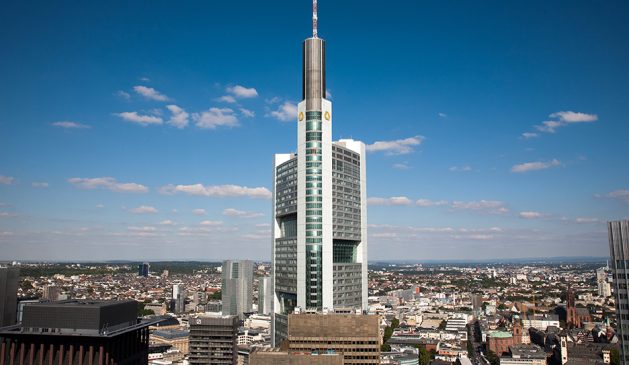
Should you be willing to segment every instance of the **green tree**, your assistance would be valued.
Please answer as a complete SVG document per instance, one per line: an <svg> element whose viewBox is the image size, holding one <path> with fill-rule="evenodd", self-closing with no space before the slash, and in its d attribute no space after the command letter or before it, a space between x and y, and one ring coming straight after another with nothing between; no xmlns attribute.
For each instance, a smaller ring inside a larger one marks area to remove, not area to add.
<svg viewBox="0 0 629 365"><path fill-rule="evenodd" d="M612 348L610 351L610 365L620 365L620 356L618 348Z"/></svg>
<svg viewBox="0 0 629 365"><path fill-rule="evenodd" d="M419 359L419 365L427 365L430 363L431 359L431 354L427 351L425 347L419 346L418 345L419 355L418 353Z"/></svg>

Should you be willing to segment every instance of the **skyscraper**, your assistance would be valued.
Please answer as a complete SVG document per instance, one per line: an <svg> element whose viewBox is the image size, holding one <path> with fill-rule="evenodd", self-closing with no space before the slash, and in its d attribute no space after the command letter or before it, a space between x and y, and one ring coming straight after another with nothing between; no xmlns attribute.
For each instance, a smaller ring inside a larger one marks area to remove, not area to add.
<svg viewBox="0 0 629 365"><path fill-rule="evenodd" d="M272 277L259 277L258 292L258 314L271 314L272 310L273 295L272 284Z"/></svg>
<svg viewBox="0 0 629 365"><path fill-rule="evenodd" d="M17 309L17 296L19 277L19 269L12 267L0 267L0 327L12 325L16 323Z"/></svg>
<svg viewBox="0 0 629 365"><path fill-rule="evenodd" d="M367 309L367 247L365 146L362 142L351 140L332 141L332 103L326 99L326 78L325 41L317 36L317 2L313 0L313 36L303 42L302 100L298 105L297 130L297 154L276 154L274 159L273 230L273 261L272 272L274 283L274 345L287 336L287 316L297 307L316 310L340 308Z"/></svg>
<svg viewBox="0 0 629 365"><path fill-rule="evenodd" d="M222 315L235 315L243 318L243 313L252 312L253 269L253 262L248 260L235 261L229 260L223 261L222 274Z"/></svg>
<svg viewBox="0 0 629 365"><path fill-rule="evenodd" d="M621 363L625 365L629 363L629 330L629 303L627 286L629 283L629 220L615 221L608 222L608 230L611 264L614 280L614 293L616 306L617 324L617 334L621 344Z"/></svg>

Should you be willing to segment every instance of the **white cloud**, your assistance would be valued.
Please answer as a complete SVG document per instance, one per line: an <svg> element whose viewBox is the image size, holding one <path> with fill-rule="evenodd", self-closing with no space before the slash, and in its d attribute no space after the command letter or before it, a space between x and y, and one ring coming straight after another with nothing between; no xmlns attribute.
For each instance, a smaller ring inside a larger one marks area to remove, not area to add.
<svg viewBox="0 0 629 365"><path fill-rule="evenodd" d="M560 166L561 162L557 158L549 161L545 161L529 162L515 165L511 168L511 172L516 173L522 173L530 171L540 170L547 169Z"/></svg>
<svg viewBox="0 0 629 365"><path fill-rule="evenodd" d="M418 199L415 203L417 206L424 207L440 206L447 205L449 201L443 200L435 201L427 199Z"/></svg>
<svg viewBox="0 0 629 365"><path fill-rule="evenodd" d="M220 108L212 107L206 111L199 113L194 113L192 117L195 122L196 126L203 129L215 129L219 127L234 127L239 125L238 119L235 115L233 110L229 108Z"/></svg>
<svg viewBox="0 0 629 365"><path fill-rule="evenodd" d="M125 91L119 90L114 94L117 96L123 99L128 100L131 98L131 95Z"/></svg>
<svg viewBox="0 0 629 365"><path fill-rule="evenodd" d="M142 205L137 207L129 210L132 211L130 212L137 214L153 214L158 213L158 211L155 207L151 206Z"/></svg>
<svg viewBox="0 0 629 365"><path fill-rule="evenodd" d="M629 190L617 190L610 192L601 196L602 195L597 195L597 197L600 197L614 199L619 200L626 203L629 203Z"/></svg>
<svg viewBox="0 0 629 365"><path fill-rule="evenodd" d="M224 222L220 221L205 220L199 223L199 224L203 226L220 226L224 224L222 223Z"/></svg>
<svg viewBox="0 0 629 365"><path fill-rule="evenodd" d="M503 214L508 212L504 202L500 201L490 200L481 200L479 201L456 201L452 202L451 207L456 210L464 210L479 211L492 214Z"/></svg>
<svg viewBox="0 0 629 365"><path fill-rule="evenodd" d="M526 139L530 139L539 137L537 133L529 132L524 132L526 133L522 133L521 138Z"/></svg>
<svg viewBox="0 0 629 365"><path fill-rule="evenodd" d="M411 137L404 139L395 140L391 141L377 141L374 143L366 146L366 150L369 152L384 152L391 155L406 154L410 153L414 151L414 146L419 146L423 142L425 138L419 135L417 136Z"/></svg>
<svg viewBox="0 0 629 365"><path fill-rule="evenodd" d="M51 125L57 127L67 129L87 129L92 128L89 126L78 122L68 121L57 121L59 122L55 122L51 123Z"/></svg>
<svg viewBox="0 0 629 365"><path fill-rule="evenodd" d="M569 123L592 122L599 120L597 114L590 114L578 112L568 111L562 111L550 114L549 117L553 118L557 118L563 122Z"/></svg>
<svg viewBox="0 0 629 365"><path fill-rule="evenodd" d="M161 188L160 192L164 194L168 194L183 193L196 196L217 197L239 197L262 198L269 199L272 195L271 191L264 187L260 187L250 188L245 186L233 185L211 185L205 186L201 184L194 184L190 185L168 185Z"/></svg>
<svg viewBox="0 0 629 365"><path fill-rule="evenodd" d="M236 101L235 97L231 95L225 95L216 99L216 101L230 103L235 103Z"/></svg>
<svg viewBox="0 0 629 365"><path fill-rule="evenodd" d="M453 166L449 168L450 171L455 172L467 172L472 171L472 168L469 166Z"/></svg>
<svg viewBox="0 0 629 365"><path fill-rule="evenodd" d="M394 165L393 163L393 168L400 170L406 170L410 169L410 166L406 163L395 163Z"/></svg>
<svg viewBox="0 0 629 365"><path fill-rule="evenodd" d="M440 112L439 111L438 115L440 118L445 119L449 116L446 113Z"/></svg>
<svg viewBox="0 0 629 365"><path fill-rule="evenodd" d="M199 209L195 209L192 211L194 215L203 216L207 214L206 210L205 209L197 208Z"/></svg>
<svg viewBox="0 0 629 365"><path fill-rule="evenodd" d="M169 99L167 96L162 94L153 88L144 86L134 86L133 88L135 92L144 97L151 100L162 101L168 101Z"/></svg>
<svg viewBox="0 0 629 365"><path fill-rule="evenodd" d="M254 88L249 88L239 85L238 85L231 87L227 87L227 92L233 95L238 98L250 98L257 97L258 95L257 90Z"/></svg>
<svg viewBox="0 0 629 365"><path fill-rule="evenodd" d="M408 198L403 196L402 196L397 197L384 198L376 197L372 197L367 199L368 204L373 205L410 205L414 202Z"/></svg>
<svg viewBox="0 0 629 365"><path fill-rule="evenodd" d="M131 122L140 124L144 126L151 124L162 124L163 122L162 118L156 116L146 115L142 115L135 112L128 112L116 113L116 115L125 120Z"/></svg>
<svg viewBox="0 0 629 365"><path fill-rule="evenodd" d="M147 187L143 185L135 183L121 183L111 177L100 177L98 178L72 178L68 179L68 182L79 188L91 190L93 189L102 188L117 192L141 193L145 193L149 191Z"/></svg>
<svg viewBox="0 0 629 365"><path fill-rule="evenodd" d="M8 176L0 175L0 185L12 185L15 181L14 177Z"/></svg>
<svg viewBox="0 0 629 365"><path fill-rule="evenodd" d="M287 101L282 104L278 106L277 110L269 112L271 116L279 120L284 122L293 121L297 119L297 105Z"/></svg>
<svg viewBox="0 0 629 365"><path fill-rule="evenodd" d="M227 208L226 210L225 208L222 214L226 216L242 218L252 218L259 217L263 216L263 214L258 212L247 211L243 211L231 208Z"/></svg>
<svg viewBox="0 0 629 365"><path fill-rule="evenodd" d="M598 120L598 116L595 114L589 114L580 112L568 111L561 111L550 114L549 117L557 120L551 120L545 121L540 125L536 125L535 128L540 131L548 133L554 133L557 128L573 123L585 123L594 122Z"/></svg>
<svg viewBox="0 0 629 365"><path fill-rule="evenodd" d="M531 211L524 211L519 213L519 217L525 219L535 219L542 218L543 216L543 214L539 212Z"/></svg>
<svg viewBox="0 0 629 365"><path fill-rule="evenodd" d="M32 187L39 188L48 188L49 186L50 185L46 182L33 182L32 185Z"/></svg>
<svg viewBox="0 0 629 365"><path fill-rule="evenodd" d="M187 126L189 122L189 114L183 109L176 105L167 105L166 108L170 111L172 115L168 122L170 124L176 127L181 129Z"/></svg>
<svg viewBox="0 0 629 365"><path fill-rule="evenodd" d="M241 108L239 109L242 116L246 118L252 118L255 116L255 112L251 110L245 108Z"/></svg>

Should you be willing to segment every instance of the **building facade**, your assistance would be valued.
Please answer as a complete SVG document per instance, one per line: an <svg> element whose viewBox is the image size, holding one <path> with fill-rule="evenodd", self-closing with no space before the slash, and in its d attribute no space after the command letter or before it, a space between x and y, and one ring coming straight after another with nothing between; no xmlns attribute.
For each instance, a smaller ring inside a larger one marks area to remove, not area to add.
<svg viewBox="0 0 629 365"><path fill-rule="evenodd" d="M33 303L24 306L23 319L21 324L0 329L0 364L22 364L26 365L45 364L74 365L148 364L149 323L137 321L137 302L133 300L119 301L92 301L66 300L68 301Z"/></svg>
<svg viewBox="0 0 629 365"><path fill-rule="evenodd" d="M228 260L223 262L222 271L222 315L234 315L243 318L243 313L247 313L252 312L253 272L253 261L245 260L236 261Z"/></svg>
<svg viewBox="0 0 629 365"><path fill-rule="evenodd" d="M223 364L227 365L236 364L237 358L237 340L239 320L237 316L198 316L190 319L189 349L189 361L190 365L216 364Z"/></svg>
<svg viewBox="0 0 629 365"><path fill-rule="evenodd" d="M273 341L275 345L287 336L287 316L297 307L310 310L319 310L339 308L367 309L367 220L365 146L362 142L351 140L332 141L332 103L326 99L326 66L325 41L316 35L316 0L313 6L313 36L303 41L302 99L297 108L297 153L275 155L274 164L272 273L274 281L274 322Z"/></svg>
<svg viewBox="0 0 629 365"><path fill-rule="evenodd" d="M379 316L375 315L347 314L332 314L290 314L288 320L289 325L287 343L288 351L294 353L334 353L343 354L343 364L379 364L381 340L379 328Z"/></svg>
<svg viewBox="0 0 629 365"><path fill-rule="evenodd" d="M613 274L614 293L616 306L617 324L617 334L621 344L620 349L621 364L625 365L629 364L629 301L628 297L629 293L628 289L629 281L629 219L622 221L614 221L608 222L608 231L610 252L611 266Z"/></svg>
<svg viewBox="0 0 629 365"><path fill-rule="evenodd" d="M12 267L0 267L0 327L12 325L16 323L17 317L17 295L19 279L19 269Z"/></svg>
<svg viewBox="0 0 629 365"><path fill-rule="evenodd" d="M272 277L260 277L258 284L258 314L271 314L273 309L273 297L274 299L272 284Z"/></svg>

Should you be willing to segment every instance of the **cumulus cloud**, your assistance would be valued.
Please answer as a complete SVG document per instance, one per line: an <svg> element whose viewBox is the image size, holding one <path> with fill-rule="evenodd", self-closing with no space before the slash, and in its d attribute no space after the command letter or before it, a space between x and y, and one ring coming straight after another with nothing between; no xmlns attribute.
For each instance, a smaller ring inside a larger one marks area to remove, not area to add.
<svg viewBox="0 0 629 365"><path fill-rule="evenodd" d="M140 193L145 193L149 191L147 187L143 185L135 183L121 183L111 177L100 177L96 178L71 178L67 181L78 188L90 190L100 188L107 189L111 191L117 192Z"/></svg>
<svg viewBox="0 0 629 365"><path fill-rule="evenodd" d="M236 103L236 100L234 96L230 95L224 95L216 99L216 101L230 103Z"/></svg>
<svg viewBox="0 0 629 365"><path fill-rule="evenodd" d="M449 168L450 171L455 172L467 172L472 171L472 168L469 166L453 166Z"/></svg>
<svg viewBox="0 0 629 365"><path fill-rule="evenodd" d="M203 129L215 129L219 127L234 127L239 125L239 122L232 109L228 108L220 108L212 107L206 111L199 113L194 113L192 117L195 122L196 126Z"/></svg>
<svg viewBox="0 0 629 365"><path fill-rule="evenodd" d="M371 197L367 199L368 204L373 205L410 205L413 203L412 200L404 196L399 196L397 197L384 198L376 197Z"/></svg>
<svg viewBox="0 0 629 365"><path fill-rule="evenodd" d="M240 85L236 85L232 87L227 87L227 92L238 98L253 98L258 96L258 91L254 88L248 88Z"/></svg>
<svg viewBox="0 0 629 365"><path fill-rule="evenodd" d="M189 114L183 109L176 105L167 105L166 107L172 114L168 122L170 124L180 129L184 128L188 125L189 121Z"/></svg>
<svg viewBox="0 0 629 365"><path fill-rule="evenodd" d="M251 110L245 108L241 108L239 109L242 116L246 118L252 118L255 116L255 112Z"/></svg>
<svg viewBox="0 0 629 365"><path fill-rule="evenodd" d="M155 207L151 206L142 205L135 208L130 209L131 212L137 214L153 214L158 213L158 211Z"/></svg>
<svg viewBox="0 0 629 365"><path fill-rule="evenodd" d="M424 207L441 206L448 205L448 201L444 200L432 201L434 200L424 199L418 199L415 203L417 206Z"/></svg>
<svg viewBox="0 0 629 365"><path fill-rule="evenodd" d="M274 118L284 122L293 121L297 119L297 105L287 101L282 104L278 106L276 110L270 112L270 116Z"/></svg>
<svg viewBox="0 0 629 365"><path fill-rule="evenodd" d="M168 101L169 99L166 95L162 94L153 88L139 85L141 86L134 86L133 88L136 93L146 98L147 99L158 101Z"/></svg>
<svg viewBox="0 0 629 365"><path fill-rule="evenodd" d="M183 185L171 185L163 186L160 190L161 193L170 195L178 193L183 193L196 196L217 197L244 197L269 199L272 195L271 191L264 187L256 187L252 188L244 186L234 185L211 185L205 186L201 184Z"/></svg>
<svg viewBox="0 0 629 365"><path fill-rule="evenodd" d="M519 217L525 219L537 219L542 217L543 215L542 213L534 211L524 211L519 213Z"/></svg>
<svg viewBox="0 0 629 365"><path fill-rule="evenodd" d="M537 133L529 132L524 132L526 133L522 133L521 138L524 139L530 139L538 137L538 135Z"/></svg>
<svg viewBox="0 0 629 365"><path fill-rule="evenodd" d="M522 173L530 171L540 170L547 169L560 166L561 162L557 158L549 161L545 161L529 162L515 165L511 168L511 172L516 173Z"/></svg>
<svg viewBox="0 0 629 365"><path fill-rule="evenodd" d="M163 122L162 118L156 116L148 115L142 115L135 111L133 112L128 112L116 113L116 115L123 119L123 120L139 124L144 126L152 124L162 124Z"/></svg>
<svg viewBox="0 0 629 365"><path fill-rule="evenodd" d="M425 138L419 135L417 136L411 137L403 139L388 141L377 141L374 143L366 146L366 150L369 152L384 152L391 155L407 154L413 152L415 146L419 146L423 142Z"/></svg>
<svg viewBox="0 0 629 365"><path fill-rule="evenodd" d="M598 120L598 116L595 114L591 114L579 112L569 111L561 111L552 113L548 116L554 120L543 121L541 125L536 125L535 128L539 131L549 133L555 133L556 129L560 127L575 123L587 123L594 122ZM528 134L534 134L533 132Z"/></svg>
<svg viewBox="0 0 629 365"><path fill-rule="evenodd" d="M88 129L91 127L89 126L78 122L70 121L59 121L51 123L52 126L65 129Z"/></svg>
<svg viewBox="0 0 629 365"><path fill-rule="evenodd" d="M197 208L199 209L195 209L191 212L193 212L193 214L200 216L206 215L207 213L205 209Z"/></svg>
<svg viewBox="0 0 629 365"><path fill-rule="evenodd" d="M37 188L48 188L49 186L50 185L46 182L33 182L32 185L32 187Z"/></svg>
<svg viewBox="0 0 629 365"><path fill-rule="evenodd" d="M247 211L243 211L232 208L228 208L224 210L222 214L226 216L242 218L252 218L259 217L263 216L263 214L258 212Z"/></svg>
<svg viewBox="0 0 629 365"><path fill-rule="evenodd" d="M0 175L0 185L11 185L15 182L15 178L10 176L8 176Z"/></svg>
<svg viewBox="0 0 629 365"><path fill-rule="evenodd" d="M483 212L491 214L503 214L508 212L504 202L500 201L492 200L481 200L479 201L456 201L452 202L451 207L456 210L466 210Z"/></svg>
<svg viewBox="0 0 629 365"><path fill-rule="evenodd" d="M611 191L611 192L601 195L596 195L596 197L603 198L615 199L625 203L629 203L629 190L625 190L621 189L619 190Z"/></svg>

